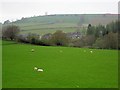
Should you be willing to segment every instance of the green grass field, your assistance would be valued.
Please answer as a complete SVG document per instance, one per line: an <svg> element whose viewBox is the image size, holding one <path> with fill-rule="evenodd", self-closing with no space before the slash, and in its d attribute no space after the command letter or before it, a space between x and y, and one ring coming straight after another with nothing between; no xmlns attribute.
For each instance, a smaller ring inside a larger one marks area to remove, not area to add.
<svg viewBox="0 0 120 90"><path fill-rule="evenodd" d="M3 79L2 77L3 88L117 88L118 86L118 52L115 50L103 50L91 49L87 49L64 47L38 46L22 44L17 44L12 42L4 41L3 44L3 72L2 70ZM38 72L34 70L35 66L43 68L45 70L42 72ZM35 48L35 52L31 52L32 47L34 50ZM94 53L90 53L90 50L94 51L92 52ZM83 51L86 50L86 52Z"/></svg>

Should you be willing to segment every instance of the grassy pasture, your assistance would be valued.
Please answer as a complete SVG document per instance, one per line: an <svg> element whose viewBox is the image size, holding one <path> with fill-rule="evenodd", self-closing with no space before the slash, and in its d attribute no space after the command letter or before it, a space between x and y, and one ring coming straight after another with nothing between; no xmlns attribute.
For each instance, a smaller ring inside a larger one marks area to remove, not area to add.
<svg viewBox="0 0 120 90"><path fill-rule="evenodd" d="M2 70L3 79L2 77L3 88L31 88L117 88L118 86L118 52L115 50L105 50L89 49L83 48L84 49L79 48L61 47L53 47L49 46L49 47L42 46L38 46L22 44L17 44L13 42L3 41L3 53L2 51L3 57L3 72ZM41 72L34 71L34 66L41 67L44 69L44 70L45 71ZM34 50L35 48L35 52L31 52L32 47ZM94 52L90 53L91 50Z"/></svg>

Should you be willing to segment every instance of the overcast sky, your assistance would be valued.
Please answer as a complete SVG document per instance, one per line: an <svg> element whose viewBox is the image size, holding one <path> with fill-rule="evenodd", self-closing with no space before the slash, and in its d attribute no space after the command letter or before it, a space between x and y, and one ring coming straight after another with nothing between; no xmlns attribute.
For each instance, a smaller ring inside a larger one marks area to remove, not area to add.
<svg viewBox="0 0 120 90"><path fill-rule="evenodd" d="M118 1L120 0L0 0L0 22L2 22L8 19L12 21L13 19L13 21L17 19L19 19L23 17L28 17L32 16L45 15L45 11L46 12L49 14L103 14L107 13L116 14L118 13Z"/></svg>

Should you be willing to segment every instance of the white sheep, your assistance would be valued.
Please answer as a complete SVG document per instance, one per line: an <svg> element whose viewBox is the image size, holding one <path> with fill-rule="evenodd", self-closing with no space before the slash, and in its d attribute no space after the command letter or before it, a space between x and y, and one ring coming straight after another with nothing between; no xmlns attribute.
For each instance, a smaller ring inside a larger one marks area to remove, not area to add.
<svg viewBox="0 0 120 90"><path fill-rule="evenodd" d="M35 67L34 66L34 70L37 70L39 68Z"/></svg>
<svg viewBox="0 0 120 90"><path fill-rule="evenodd" d="M43 69L39 68L36 70L39 72L43 72Z"/></svg>
<svg viewBox="0 0 120 90"><path fill-rule="evenodd" d="M36 50L32 49L31 48L31 52L34 52Z"/></svg>
<svg viewBox="0 0 120 90"><path fill-rule="evenodd" d="M92 53L93 53L93 51L89 51Z"/></svg>

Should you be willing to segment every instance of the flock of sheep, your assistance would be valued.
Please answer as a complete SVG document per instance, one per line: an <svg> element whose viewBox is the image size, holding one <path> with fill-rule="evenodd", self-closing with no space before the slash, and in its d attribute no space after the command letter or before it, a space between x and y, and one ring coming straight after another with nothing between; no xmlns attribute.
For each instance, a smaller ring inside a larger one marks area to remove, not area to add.
<svg viewBox="0 0 120 90"><path fill-rule="evenodd" d="M37 70L39 72L43 72L43 69L41 68L34 67L34 70ZM34 52L36 50L32 49L31 48L31 52ZM60 50L60 54L61 53L64 51ZM90 52L91 53L93 53L92 49ZM86 50L83 51L86 52Z"/></svg>
<svg viewBox="0 0 120 90"><path fill-rule="evenodd" d="M31 48L31 52L34 52L36 50L32 49ZM64 51L61 50L58 52L62 53ZM91 53L93 53L92 49L90 52ZM83 51L86 52L86 50Z"/></svg>
<svg viewBox="0 0 120 90"><path fill-rule="evenodd" d="M43 69L41 68L34 67L34 70L37 70L39 72L43 72Z"/></svg>
<svg viewBox="0 0 120 90"><path fill-rule="evenodd" d="M43 72L43 69L42 68L34 67L34 70L37 70L39 72ZM32 49L31 48L31 52L34 52L36 50Z"/></svg>
<svg viewBox="0 0 120 90"><path fill-rule="evenodd" d="M91 53L93 53L92 49L90 52ZM86 50L83 51L86 52Z"/></svg>

